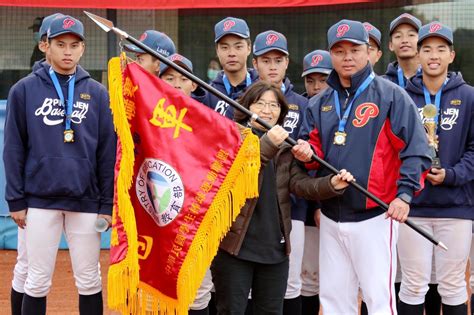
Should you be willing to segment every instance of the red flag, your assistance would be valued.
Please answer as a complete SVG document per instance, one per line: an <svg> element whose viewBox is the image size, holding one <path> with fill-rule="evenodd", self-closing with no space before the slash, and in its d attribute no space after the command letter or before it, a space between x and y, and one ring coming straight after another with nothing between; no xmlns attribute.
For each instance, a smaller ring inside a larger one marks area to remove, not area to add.
<svg viewBox="0 0 474 315"><path fill-rule="evenodd" d="M109 275L109 307L129 312L148 310L158 312L158 310L186 313L222 238L228 230L246 199L258 196L259 140L246 130L239 129L236 124L183 94L144 70L137 64L128 64L120 76L120 60L114 57L109 66L111 104L119 140L116 180L116 201L114 209L111 255L112 260ZM138 270L138 290L134 287Z"/></svg>

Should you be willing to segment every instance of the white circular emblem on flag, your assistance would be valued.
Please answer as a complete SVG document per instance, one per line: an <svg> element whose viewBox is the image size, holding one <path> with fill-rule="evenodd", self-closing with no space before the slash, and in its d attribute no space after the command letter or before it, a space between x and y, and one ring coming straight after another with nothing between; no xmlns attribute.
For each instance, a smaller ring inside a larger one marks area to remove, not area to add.
<svg viewBox="0 0 474 315"><path fill-rule="evenodd" d="M142 206L153 219L157 225L162 227L167 225L173 221L182 209L184 202L184 187L181 178L175 169L165 162L157 159L145 158L141 166L137 175L135 185L137 197Z"/></svg>

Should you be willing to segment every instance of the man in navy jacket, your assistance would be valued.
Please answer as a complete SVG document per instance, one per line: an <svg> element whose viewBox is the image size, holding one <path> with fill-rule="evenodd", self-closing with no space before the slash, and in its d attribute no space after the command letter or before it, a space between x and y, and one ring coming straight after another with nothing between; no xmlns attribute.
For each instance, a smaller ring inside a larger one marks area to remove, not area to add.
<svg viewBox="0 0 474 315"><path fill-rule="evenodd" d="M37 70L13 86L8 97L5 130L4 160L7 184L5 196L13 219L19 227L25 229L28 269L22 305L22 314L46 314L46 297L49 291L61 234L64 230L68 242L75 279L79 294L79 309L81 314L102 314L102 290L99 264L100 244L100 234L93 228L98 217L102 217L110 223L112 212L116 139L112 121L107 90L78 65L85 48L83 24L72 16L63 16L52 21L48 31L48 52L51 64L41 63Z"/></svg>
<svg viewBox="0 0 474 315"><path fill-rule="evenodd" d="M441 164L433 167L428 175L425 189L413 199L410 218L422 228L442 240L448 246L449 251L436 250L405 226L400 227L399 250L400 263L402 268L402 281L400 293L400 314L423 314L423 306L431 273L433 249L436 269L436 279L438 283L438 290L442 299L442 310L444 315L467 314L467 295L465 277L465 271L470 249L472 230L474 187L474 89L463 80L461 74L448 71L448 66L453 62L455 55L453 48L453 35L451 29L438 22L433 22L422 27L419 32L418 49L422 72L410 80L407 85L407 91L417 106L420 117L429 130L430 123L434 128L431 138L435 153Z"/></svg>
<svg viewBox="0 0 474 315"><path fill-rule="evenodd" d="M236 99L254 82L258 79L258 73L253 69L247 69L247 59L251 52L250 30L247 24L244 20L233 17L228 17L218 22L215 26L215 40L216 54L223 69L211 83L212 86L232 99ZM225 101L208 92L206 98L202 102L223 116L233 119L234 115L234 109Z"/></svg>
<svg viewBox="0 0 474 315"><path fill-rule="evenodd" d="M310 100L301 133L301 138L309 140L317 154L339 169L346 168L355 174L358 182L389 205L387 212L355 189L349 187L343 196L323 201L320 228L320 301L325 314L358 314L358 288L361 288L370 314L393 314L396 310L393 284L396 270L396 243L398 231L398 221L403 222L407 219L411 199L414 193L421 189L422 174L431 163L426 137L415 107L406 92L396 85L374 74L370 64L368 48L369 36L361 22L342 20L328 30L329 48L334 69L328 77L329 88ZM317 177L330 173L325 169L318 169ZM307 163L308 168L318 167L313 163Z"/></svg>
<svg viewBox="0 0 474 315"><path fill-rule="evenodd" d="M419 68L419 62L417 52L418 31L421 26L421 21L417 18L407 13L403 13L392 21L390 24L389 38L389 48L395 55L397 60L389 64L384 78L385 78L397 84L403 88L405 88L407 80L416 74Z"/></svg>

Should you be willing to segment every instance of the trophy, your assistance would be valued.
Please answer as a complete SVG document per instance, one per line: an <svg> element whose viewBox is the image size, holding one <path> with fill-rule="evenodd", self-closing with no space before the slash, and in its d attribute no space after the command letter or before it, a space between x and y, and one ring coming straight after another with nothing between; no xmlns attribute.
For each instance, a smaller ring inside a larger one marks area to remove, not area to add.
<svg viewBox="0 0 474 315"><path fill-rule="evenodd" d="M434 168L441 168L440 160L438 154L438 146L439 142L437 138L436 129L437 125L435 119L437 112L437 108L433 104L429 104L424 106L423 110L424 122L424 127L427 133L429 147L431 148L432 166Z"/></svg>

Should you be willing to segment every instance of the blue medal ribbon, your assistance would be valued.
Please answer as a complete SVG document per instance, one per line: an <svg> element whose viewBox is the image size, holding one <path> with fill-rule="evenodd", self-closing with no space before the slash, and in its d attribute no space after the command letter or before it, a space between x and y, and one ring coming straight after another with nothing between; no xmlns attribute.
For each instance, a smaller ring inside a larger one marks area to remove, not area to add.
<svg viewBox="0 0 474 315"><path fill-rule="evenodd" d="M68 81L68 97L67 104L65 104L64 97L62 90L55 72L50 66L49 73L57 93L60 100L61 105L64 106L66 118L65 119L65 131L71 131L71 118L74 99L75 74Z"/></svg>
<svg viewBox="0 0 474 315"><path fill-rule="evenodd" d="M398 84L400 87L405 88L405 80L402 68L399 65L397 71L398 80Z"/></svg>
<svg viewBox="0 0 474 315"><path fill-rule="evenodd" d="M368 87L375 77L375 74L372 72L363 82L356 91L356 92L353 98L349 104L346 108L344 112L344 114L341 118L341 113L342 109L340 103L338 93L335 89L334 91L334 100L335 104L336 112L339 118L339 122L338 131L343 133L345 129L346 124L351 111L352 106L356 98Z"/></svg>
<svg viewBox="0 0 474 315"><path fill-rule="evenodd" d="M435 96L435 100L434 104L437 110L436 115L434 118L434 120L436 124L437 127L438 123L440 108L440 103L443 89L449 80L447 77L443 84L437 92ZM432 101L431 94L423 84L423 89L425 101L425 105L433 104L432 103Z"/></svg>
<svg viewBox="0 0 474 315"><path fill-rule="evenodd" d="M231 85L226 75L224 73L222 79L228 96L232 95L231 94ZM251 81L250 73L248 72L247 71L246 80L246 87L248 87L250 86L252 82Z"/></svg>

